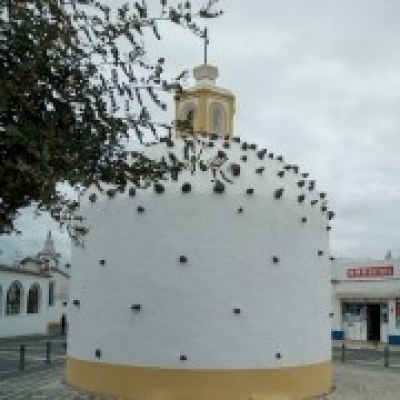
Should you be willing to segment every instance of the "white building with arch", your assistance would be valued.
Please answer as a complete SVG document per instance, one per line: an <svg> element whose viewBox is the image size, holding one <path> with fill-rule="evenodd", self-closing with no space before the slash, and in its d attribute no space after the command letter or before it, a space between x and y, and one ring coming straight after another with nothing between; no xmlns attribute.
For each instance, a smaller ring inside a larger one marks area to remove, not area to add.
<svg viewBox="0 0 400 400"><path fill-rule="evenodd" d="M42 250L35 257L27 257L17 264L12 266L0 265L0 337L18 336L38 334L46 334L51 327L58 329L63 314L67 318L69 283L69 274L60 268L59 260L61 255L56 252L50 231L47 236Z"/></svg>
<svg viewBox="0 0 400 400"><path fill-rule="evenodd" d="M0 337L18 336L47 333L48 325L48 310L49 288L50 275L44 272L36 272L18 269L0 265Z"/></svg>

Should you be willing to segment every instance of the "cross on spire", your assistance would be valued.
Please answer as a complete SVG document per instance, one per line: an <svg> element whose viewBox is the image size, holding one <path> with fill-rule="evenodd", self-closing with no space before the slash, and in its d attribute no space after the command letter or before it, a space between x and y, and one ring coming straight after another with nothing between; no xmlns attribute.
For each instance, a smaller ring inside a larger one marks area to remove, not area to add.
<svg viewBox="0 0 400 400"><path fill-rule="evenodd" d="M207 65L208 49L209 41L208 32L208 28L205 28L204 31L203 35L204 43L204 64Z"/></svg>

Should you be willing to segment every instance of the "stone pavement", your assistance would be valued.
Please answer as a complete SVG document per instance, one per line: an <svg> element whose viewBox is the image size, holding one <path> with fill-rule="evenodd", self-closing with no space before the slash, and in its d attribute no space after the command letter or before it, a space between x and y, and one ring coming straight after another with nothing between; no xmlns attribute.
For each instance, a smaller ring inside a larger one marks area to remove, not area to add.
<svg viewBox="0 0 400 400"><path fill-rule="evenodd" d="M321 397L327 400L400 400L400 381L398 371L385 369L382 368L378 369L364 366L334 363L335 376L334 380L336 389L331 395ZM113 397L95 395L75 390L67 386L63 382L63 365L59 365L46 370L32 371L28 373L22 373L18 376L0 381L0 400L109 400Z"/></svg>
<svg viewBox="0 0 400 400"><path fill-rule="evenodd" d="M32 371L28 373L22 373L18 376L0 381L0 400L110 400L115 398L108 396L95 395L70 388L63 382L63 378L64 364L55 366L50 369L44 370Z"/></svg>

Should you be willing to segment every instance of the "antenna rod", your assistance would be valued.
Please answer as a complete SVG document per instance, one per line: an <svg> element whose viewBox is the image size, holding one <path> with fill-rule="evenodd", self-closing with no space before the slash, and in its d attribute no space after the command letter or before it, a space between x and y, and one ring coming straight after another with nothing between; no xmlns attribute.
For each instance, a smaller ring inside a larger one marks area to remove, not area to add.
<svg viewBox="0 0 400 400"><path fill-rule="evenodd" d="M209 43L208 36L208 28L205 28L204 31L204 63L206 66L207 62L207 48Z"/></svg>

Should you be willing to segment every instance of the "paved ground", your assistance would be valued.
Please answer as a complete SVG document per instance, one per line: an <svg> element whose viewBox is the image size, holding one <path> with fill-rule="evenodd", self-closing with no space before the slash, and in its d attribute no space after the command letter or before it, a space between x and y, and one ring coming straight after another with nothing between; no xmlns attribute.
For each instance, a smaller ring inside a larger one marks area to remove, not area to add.
<svg viewBox="0 0 400 400"><path fill-rule="evenodd" d="M60 336L35 336L29 337L10 339L0 339L0 381L14 377L18 377L21 373L21 345L24 345L24 372L34 371L48 370L49 366L47 362L47 353L50 349L50 361L53 366L61 365L64 361L66 353L66 345L65 338Z"/></svg>
<svg viewBox="0 0 400 400"><path fill-rule="evenodd" d="M334 380L336 388L334 392L329 396L324 397L327 400L400 400L400 386L399 371L395 369L386 369L360 365L335 363L334 368L335 372L335 376Z"/></svg>
<svg viewBox="0 0 400 400"><path fill-rule="evenodd" d="M353 345L351 348L346 348L345 353L345 363L348 364L368 366L375 367L379 368L384 366L385 360L384 349L382 348L377 349L367 348L358 348ZM400 351L391 348L389 354L388 360L390 369L396 369L400 374ZM342 352L341 348L334 347L332 351L332 357L334 361L341 362L342 358ZM400 400L400 393L399 395L399 400Z"/></svg>
<svg viewBox="0 0 400 400"><path fill-rule="evenodd" d="M110 399L110 397L90 395L67 387L63 382L63 373L65 357L64 337L36 337L8 341L0 340L0 400L101 400ZM390 368L383 367L383 349L362 349L354 347L346 351L346 363L340 362L341 356L341 348L333 348L333 354L335 375L334 379L336 390L330 395L323 398L327 400L400 400L400 351L390 351ZM26 362L24 371L19 371L19 347L22 341L26 344ZM50 365L46 363L46 341L51 341L52 353Z"/></svg>

